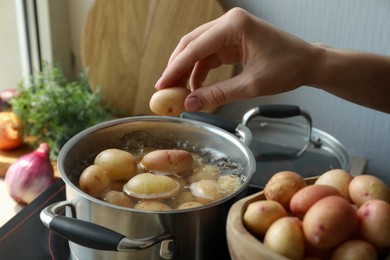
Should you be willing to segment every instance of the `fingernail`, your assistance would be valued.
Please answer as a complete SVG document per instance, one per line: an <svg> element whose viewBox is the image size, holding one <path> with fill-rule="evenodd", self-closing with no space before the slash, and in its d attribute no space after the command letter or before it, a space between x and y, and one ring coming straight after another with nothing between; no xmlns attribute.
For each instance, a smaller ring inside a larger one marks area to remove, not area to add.
<svg viewBox="0 0 390 260"><path fill-rule="evenodd" d="M158 89L160 85L161 78L159 78L155 85L155 88Z"/></svg>
<svg viewBox="0 0 390 260"><path fill-rule="evenodd" d="M187 98L185 102L185 106L188 111L197 111L203 108L203 104L201 100L197 97L194 96L192 97Z"/></svg>

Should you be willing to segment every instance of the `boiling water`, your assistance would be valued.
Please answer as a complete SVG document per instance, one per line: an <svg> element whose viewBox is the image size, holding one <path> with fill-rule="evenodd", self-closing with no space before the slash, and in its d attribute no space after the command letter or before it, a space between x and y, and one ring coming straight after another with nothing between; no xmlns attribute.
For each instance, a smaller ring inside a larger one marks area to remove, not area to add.
<svg viewBox="0 0 390 260"><path fill-rule="evenodd" d="M145 154L154 150L171 149L181 149L190 152L194 155L194 167L202 167L202 165L210 165L218 167L220 171L218 176L227 175L232 175L239 176L241 184L245 181L245 177L242 173L242 170L238 163L230 159L222 152L209 147L200 147L197 145L186 140L173 141L170 139L156 137L144 131L137 131L128 133L105 149L114 148L126 151L132 154L136 159L139 162ZM100 151L96 151L88 157L81 160L72 175L72 179L75 184L78 184L78 180L82 171L90 165L93 164L94 159ZM189 191L190 182L184 191ZM169 206L173 205L174 201L168 202Z"/></svg>

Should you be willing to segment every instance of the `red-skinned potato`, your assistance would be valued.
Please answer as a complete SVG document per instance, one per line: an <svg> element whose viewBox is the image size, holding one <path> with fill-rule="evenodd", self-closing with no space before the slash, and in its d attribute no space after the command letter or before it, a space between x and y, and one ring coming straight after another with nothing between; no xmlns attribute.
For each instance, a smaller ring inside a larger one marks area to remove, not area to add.
<svg viewBox="0 0 390 260"><path fill-rule="evenodd" d="M137 167L137 162L134 156L130 153L123 150L117 149L111 148L113 149L107 149L102 151L95 157L94 164L100 166L105 169L109 177L113 180L128 180L134 176L137 172L138 168Z"/></svg>
<svg viewBox="0 0 390 260"><path fill-rule="evenodd" d="M378 255L376 250L374 246L368 242L363 240L353 239L345 242L338 246L334 251L330 259L333 260L374 260L378 259Z"/></svg>
<svg viewBox="0 0 390 260"><path fill-rule="evenodd" d="M306 187L306 183L302 176L297 173L290 171L282 171L275 174L271 177L267 183L264 188L264 194L267 200L273 200L279 202L285 209L289 209L290 200L295 193L304 187Z"/></svg>
<svg viewBox="0 0 390 260"><path fill-rule="evenodd" d="M335 195L342 197L343 196L339 190L332 186L317 184L319 185L310 185L305 187L300 190L291 198L290 205L290 209L293 214L299 217L303 218L303 217L312 205L313 205L318 201L326 196Z"/></svg>
<svg viewBox="0 0 390 260"><path fill-rule="evenodd" d="M91 165L85 169L80 176L79 183L80 189L92 196L96 197L100 197L101 196L110 190L112 185L112 181L109 177L104 168L101 167L97 165Z"/></svg>
<svg viewBox="0 0 390 260"><path fill-rule="evenodd" d="M265 200L261 200L250 203L246 209L243 216L243 222L247 229L257 236L259 237L263 237L271 224L279 218L287 216L287 212L281 204L275 201Z"/></svg>
<svg viewBox="0 0 390 260"><path fill-rule="evenodd" d="M191 153L185 150L156 150L146 154L141 160L141 164L147 171L151 171L160 174L166 175L187 176L193 172L193 158Z"/></svg>
<svg viewBox="0 0 390 260"><path fill-rule="evenodd" d="M319 184L328 185L337 188L348 201L351 201L349 193L349 185L353 178L351 174L344 170L340 169L333 169L331 170L326 172L319 176L315 183L315 184Z"/></svg>
<svg viewBox="0 0 390 260"><path fill-rule="evenodd" d="M273 251L290 259L302 259L304 255L305 249L305 240L302 229L302 221L296 217L289 216L280 218L271 224L265 235L263 244L267 248Z"/></svg>
<svg viewBox="0 0 390 260"><path fill-rule="evenodd" d="M366 202L358 209L357 214L359 221L359 226L358 231L360 236L365 240L369 242L379 249L390 248L390 204L382 200L370 200Z"/></svg>
<svg viewBox="0 0 390 260"><path fill-rule="evenodd" d="M185 111L184 102L186 97L190 94L190 90L184 87L170 87L158 91L153 94L150 100L149 105L152 112L158 115L172 116L176 116Z"/></svg>
<svg viewBox="0 0 390 260"><path fill-rule="evenodd" d="M303 222L303 227L305 236L308 242L314 246L320 248L330 248L338 245L356 233L358 222L356 211L346 199L342 197L332 195L321 199L311 206L304 217Z"/></svg>
<svg viewBox="0 0 390 260"><path fill-rule="evenodd" d="M365 202L369 200L376 199L380 199L390 203L390 190L388 185L376 176L368 175L360 175L355 177L354 177L350 183L349 188L350 197L354 204L355 204L359 207Z"/></svg>

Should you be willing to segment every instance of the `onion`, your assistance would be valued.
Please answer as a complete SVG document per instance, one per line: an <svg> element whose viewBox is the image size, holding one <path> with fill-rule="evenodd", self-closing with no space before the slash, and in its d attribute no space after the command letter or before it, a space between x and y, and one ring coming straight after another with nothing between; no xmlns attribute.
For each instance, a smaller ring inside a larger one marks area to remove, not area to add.
<svg viewBox="0 0 390 260"><path fill-rule="evenodd" d="M0 111L8 111L11 109L11 105L9 101L13 98L17 96L17 89L15 88L12 88L8 89L0 91Z"/></svg>
<svg viewBox="0 0 390 260"><path fill-rule="evenodd" d="M43 143L34 151L21 157L10 166L6 172L5 181L10 196L20 205L26 205L30 203L52 184L55 180L53 167L49 158L49 153L50 149L47 143Z"/></svg>

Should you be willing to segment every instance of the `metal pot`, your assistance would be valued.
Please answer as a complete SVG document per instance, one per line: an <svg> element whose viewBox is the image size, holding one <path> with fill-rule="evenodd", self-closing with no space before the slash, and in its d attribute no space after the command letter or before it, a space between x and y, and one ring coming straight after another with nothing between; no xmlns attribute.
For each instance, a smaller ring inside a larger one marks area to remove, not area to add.
<svg viewBox="0 0 390 260"><path fill-rule="evenodd" d="M103 123L84 130L69 140L62 149L58 158L58 166L60 174L66 185L66 201L54 204L44 209L41 213L41 220L48 227L68 239L72 258L81 260L96 259L219 259L228 258L225 231L226 219L229 208L237 200L243 197L255 171L256 163L253 155L248 146L251 140L251 134L248 128L240 124L234 126L235 135L228 132L219 127L193 120L173 117L140 116L119 119ZM88 195L78 188L78 180L81 173L80 162L117 143L123 141L123 137L131 133L141 132L149 135L156 139L163 139L175 144L182 143L213 149L222 153L228 158L236 162L240 167L245 180L241 188L229 196L214 203L197 208L165 212L153 211L144 211L112 205ZM60 212L65 208L65 214Z"/></svg>

